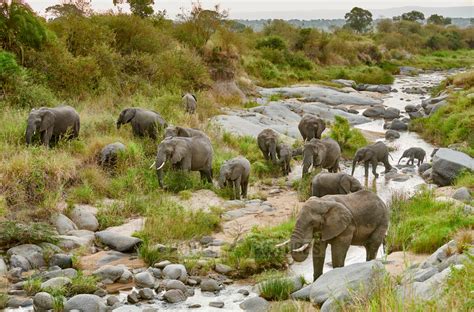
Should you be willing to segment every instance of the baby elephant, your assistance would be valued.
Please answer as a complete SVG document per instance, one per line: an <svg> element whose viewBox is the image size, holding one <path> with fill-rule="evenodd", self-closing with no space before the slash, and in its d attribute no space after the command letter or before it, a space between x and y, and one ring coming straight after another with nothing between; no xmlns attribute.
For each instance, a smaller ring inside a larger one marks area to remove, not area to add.
<svg viewBox="0 0 474 312"><path fill-rule="evenodd" d="M280 144L277 146L277 150L278 162L281 166L284 175L288 175L291 171L291 165L292 151L290 147L286 144Z"/></svg>
<svg viewBox="0 0 474 312"><path fill-rule="evenodd" d="M326 195L343 194L347 194L351 193L356 192L363 189L362 186L358 180L350 175L345 173L320 173L313 178L312 183L312 196L321 197Z"/></svg>
<svg viewBox="0 0 474 312"><path fill-rule="evenodd" d="M220 173L218 183L220 188L223 188L227 186L231 186L233 190L233 199L240 199L241 195L246 198L250 171L250 163L246 158L242 157L237 157L226 161L223 163L220 169Z"/></svg>
<svg viewBox="0 0 474 312"><path fill-rule="evenodd" d="M197 100L195 95L190 93L187 93L182 96L182 103L184 107L186 112L190 114L194 114L197 106Z"/></svg>
<svg viewBox="0 0 474 312"><path fill-rule="evenodd" d="M413 166L415 157L418 161L418 166L422 164L426 155L426 152L421 148L417 147L413 147L404 151L401 157L398 162L398 164L400 163L401 159L405 158L409 158L408 162L407 160L407 165L410 165L410 161Z"/></svg>
<svg viewBox="0 0 474 312"><path fill-rule="evenodd" d="M132 127L133 133L136 136L142 137L147 136L151 137L152 139L156 139L158 130L166 128L167 124L160 114L154 111L149 110L140 108L133 107L124 109L120 114L116 124L119 130L122 124L131 123Z"/></svg>
<svg viewBox="0 0 474 312"><path fill-rule="evenodd" d="M278 142L278 133L273 130L268 128L261 131L257 138L257 142L259 147L266 161L270 160L274 163L278 162L277 161L276 149Z"/></svg>
<svg viewBox="0 0 474 312"><path fill-rule="evenodd" d="M120 142L117 142L106 145L101 151L99 163L102 167L107 168L111 168L115 167L119 153L125 150L125 145Z"/></svg>

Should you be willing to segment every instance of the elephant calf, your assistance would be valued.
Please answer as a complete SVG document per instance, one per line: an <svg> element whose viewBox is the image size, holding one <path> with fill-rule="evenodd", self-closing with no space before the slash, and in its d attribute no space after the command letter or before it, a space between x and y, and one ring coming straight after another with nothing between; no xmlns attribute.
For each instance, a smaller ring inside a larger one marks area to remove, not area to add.
<svg viewBox="0 0 474 312"><path fill-rule="evenodd" d="M398 162L398 165L402 159L405 158L409 158L408 162L407 160L407 165L410 165L410 161L413 166L415 157L418 161L418 166L420 166L423 162L425 158L426 154L426 152L421 148L417 147L413 147L404 151L401 157Z"/></svg>
<svg viewBox="0 0 474 312"><path fill-rule="evenodd" d="M111 168L115 167L119 153L124 151L125 149L125 145L120 142L117 142L106 145L101 151L99 163L102 167L107 168Z"/></svg>
<svg viewBox="0 0 474 312"><path fill-rule="evenodd" d="M335 172L339 171L339 160L341 156L341 150L339 144L334 140L330 138L326 138L322 140L316 139L312 139L304 145L303 154L303 168L302 173L303 177L307 174L311 166L315 167L320 166L325 169L328 169L329 172Z"/></svg>
<svg viewBox="0 0 474 312"><path fill-rule="evenodd" d="M182 102L186 112L190 114L194 114L196 110L197 104L197 100L195 95L190 93L187 93L182 96Z"/></svg>
<svg viewBox="0 0 474 312"><path fill-rule="evenodd" d="M282 169L284 175L288 175L291 171L291 165L292 151L290 147L286 144L279 144L278 146L277 144L277 149L278 163L281 165Z"/></svg>
<svg viewBox="0 0 474 312"><path fill-rule="evenodd" d="M116 124L119 130L122 124L131 123L133 132L134 135L140 137L148 136L153 139L157 139L157 133L159 129L163 129L167 127L167 124L160 114L154 111L149 110L140 108L133 107L124 109L120 114Z"/></svg>
<svg viewBox="0 0 474 312"><path fill-rule="evenodd" d="M298 128L302 136L304 141L310 140L314 138L320 139L322 134L326 127L324 120L320 119L313 115L307 114L302 117L299 123Z"/></svg>
<svg viewBox="0 0 474 312"><path fill-rule="evenodd" d="M264 129L264 130L260 132L257 138L257 142L260 149L265 159L266 160L270 160L274 163L278 162L277 161L277 158L276 149L278 142L278 135L274 130L270 129Z"/></svg>
<svg viewBox="0 0 474 312"><path fill-rule="evenodd" d="M33 136L37 133L40 135L41 143L50 148L50 144L57 143L62 138L70 139L78 137L80 129L80 118L75 109L70 106L60 106L54 108L42 107L38 109L34 109L30 112L27 123L26 134L26 144L28 145L32 143Z"/></svg>
<svg viewBox="0 0 474 312"><path fill-rule="evenodd" d="M177 126L170 126L166 128L165 133L165 138L168 137L195 137L200 136L208 138L208 137L203 131L196 129L192 128L188 128Z"/></svg>
<svg viewBox="0 0 474 312"><path fill-rule="evenodd" d="M339 194L347 194L351 193L356 192L363 189L361 183L355 178L345 173L320 173L313 178L312 183L312 196L321 197L326 195Z"/></svg>
<svg viewBox="0 0 474 312"><path fill-rule="evenodd" d="M355 174L354 173L356 164L364 162L365 173L365 177L368 177L369 171L369 164L373 165L372 166L372 172L376 179L379 176L376 171L376 168L379 162L383 162L385 169L385 173L389 172L392 168L388 160L389 152L388 147L384 143L379 141L371 145L358 149L356 152L353 160L352 171L351 175Z"/></svg>
<svg viewBox="0 0 474 312"><path fill-rule="evenodd" d="M226 161L221 165L220 172L218 183L220 188L223 188L227 186L231 186L233 190L233 199L240 199L241 195L246 198L250 172L250 162L246 158L242 157L237 157Z"/></svg>

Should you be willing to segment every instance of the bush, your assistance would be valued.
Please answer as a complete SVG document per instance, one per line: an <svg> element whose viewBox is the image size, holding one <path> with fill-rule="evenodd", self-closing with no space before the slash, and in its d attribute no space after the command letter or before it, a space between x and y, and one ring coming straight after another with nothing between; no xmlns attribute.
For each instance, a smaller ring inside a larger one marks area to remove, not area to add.
<svg viewBox="0 0 474 312"><path fill-rule="evenodd" d="M260 296L268 300L280 301L289 299L291 294L295 291L294 284L291 278L281 276L278 274L273 274L273 276L271 275L261 282L259 284ZM303 280L304 285L304 277L299 277Z"/></svg>
<svg viewBox="0 0 474 312"><path fill-rule="evenodd" d="M339 116L335 116L335 122L331 125L331 129L329 135L333 139L338 142L341 148L343 156L347 158L352 158L356 150L364 146L368 145L368 141L359 130L351 127L347 119L343 117Z"/></svg>
<svg viewBox="0 0 474 312"><path fill-rule="evenodd" d="M278 36L269 36L262 39L257 42L256 47L257 49L268 48L274 50L286 50L287 48L285 41L280 37Z"/></svg>
<svg viewBox="0 0 474 312"><path fill-rule="evenodd" d="M138 254L141 259L149 266L153 266L154 264L164 260L167 260L175 263L179 262L179 257L176 250L174 252L172 248L168 248L162 249L157 247L150 243L147 237L145 237L143 242L138 249Z"/></svg>
<svg viewBox="0 0 474 312"><path fill-rule="evenodd" d="M80 294L92 294L98 289L97 284L98 280L97 277L91 275L87 276L81 271L79 269L76 276L71 279L71 284L67 288L66 295L69 297Z"/></svg>
<svg viewBox="0 0 474 312"><path fill-rule="evenodd" d="M27 294L27 295L31 296L35 296L34 295L42 290L41 287L42 282L41 278L30 278L26 280L23 286L23 290L25 290Z"/></svg>
<svg viewBox="0 0 474 312"><path fill-rule="evenodd" d="M49 225L41 222L36 222L28 224L24 224L12 221L0 221L0 246L7 248L22 244L37 244L43 242L53 243L54 244L58 242L57 232Z"/></svg>

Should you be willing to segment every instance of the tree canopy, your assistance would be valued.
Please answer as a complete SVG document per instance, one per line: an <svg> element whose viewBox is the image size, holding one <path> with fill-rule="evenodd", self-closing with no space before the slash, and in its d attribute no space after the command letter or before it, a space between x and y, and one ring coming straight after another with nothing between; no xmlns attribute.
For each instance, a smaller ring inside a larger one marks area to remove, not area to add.
<svg viewBox="0 0 474 312"><path fill-rule="evenodd" d="M368 31L372 22L372 15L370 11L358 7L354 7L351 11L345 14L346 24L346 26L360 33L362 33Z"/></svg>
<svg viewBox="0 0 474 312"><path fill-rule="evenodd" d="M442 15L432 14L427 20L428 23L430 24L443 25L448 25L452 23L451 19L452 18L440 16Z"/></svg>
<svg viewBox="0 0 474 312"><path fill-rule="evenodd" d="M404 20L416 22L417 21L421 21L425 19L424 13L414 10L413 11L405 13L402 14L401 19Z"/></svg>
<svg viewBox="0 0 474 312"><path fill-rule="evenodd" d="M121 4L126 1L128 3L133 14L139 16L143 18L153 15L154 11L153 7L154 1L155 0L113 0L114 5Z"/></svg>

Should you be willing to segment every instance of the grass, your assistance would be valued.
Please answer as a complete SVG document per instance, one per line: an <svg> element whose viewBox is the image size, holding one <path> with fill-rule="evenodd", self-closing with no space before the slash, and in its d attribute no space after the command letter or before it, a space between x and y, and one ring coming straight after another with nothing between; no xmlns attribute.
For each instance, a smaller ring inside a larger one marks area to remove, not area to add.
<svg viewBox="0 0 474 312"><path fill-rule="evenodd" d="M259 282L260 296L267 300L276 301L281 301L286 300L290 298L290 294L295 291L295 286L292 278L284 276L284 275L270 271L269 273L265 274L263 280ZM300 276L299 278L302 279L303 285L305 284L304 277Z"/></svg>
<svg viewBox="0 0 474 312"><path fill-rule="evenodd" d="M331 129L329 133L329 137L330 137L339 143L343 157L350 159L355 153L358 149L369 144L367 140L359 130L350 126L348 120L343 117L335 116L335 122L331 125Z"/></svg>
<svg viewBox="0 0 474 312"><path fill-rule="evenodd" d="M429 69L444 70L448 69L455 68L471 67L474 62L474 52L471 50L461 50L451 51L445 50L447 51L438 51L415 55L411 58L398 63L400 65L404 65L411 66L422 69Z"/></svg>
<svg viewBox="0 0 474 312"><path fill-rule="evenodd" d="M452 239L455 233L462 229L470 229L474 228L474 216L464 214L462 207L455 206L451 203L436 201L431 192L426 191L417 194L411 198L407 198L399 194L393 196L390 204L391 208L390 226L386 240L389 252L401 250L408 250L418 253L432 253L440 246Z"/></svg>
<svg viewBox="0 0 474 312"><path fill-rule="evenodd" d="M2 309L6 307L8 302L8 295L5 293L0 293L0 309Z"/></svg>
<svg viewBox="0 0 474 312"><path fill-rule="evenodd" d="M23 288L29 296L34 296L34 295L42 290L41 288L42 280L41 278L30 278L26 280L23 286Z"/></svg>
<svg viewBox="0 0 474 312"><path fill-rule="evenodd" d="M69 297L80 294L92 294L99 288L97 287L98 279L90 274L86 276L83 272L79 270L76 276L71 279L72 283L68 286L66 294Z"/></svg>
<svg viewBox="0 0 474 312"><path fill-rule="evenodd" d="M7 248L15 246L21 244L34 244L44 242L48 242L54 244L58 242L57 234L53 228L48 224L39 222L35 223L24 224L11 221L2 221L0 224L0 244L3 248Z"/></svg>
<svg viewBox="0 0 474 312"><path fill-rule="evenodd" d="M454 185L457 187L466 187L471 190L472 193L474 190L474 173L466 170L464 170L459 173L455 180Z"/></svg>
<svg viewBox="0 0 474 312"><path fill-rule="evenodd" d="M287 301L282 301L271 303L269 312L309 312L318 311L314 305L312 303L303 301L285 300Z"/></svg>
<svg viewBox="0 0 474 312"><path fill-rule="evenodd" d="M151 266L159 262L164 260L168 260L175 263L179 261L179 257L178 253L170 248L169 249L161 250L149 242L149 239L145 238L144 242L142 243L138 249L138 254L141 259L149 266Z"/></svg>
<svg viewBox="0 0 474 312"><path fill-rule="evenodd" d="M312 190L312 181L314 177L315 176L319 173L321 172L321 168L317 168L311 172L300 179L293 181L292 187L296 190L298 194L298 198L300 202L306 201L310 196L311 198Z"/></svg>

